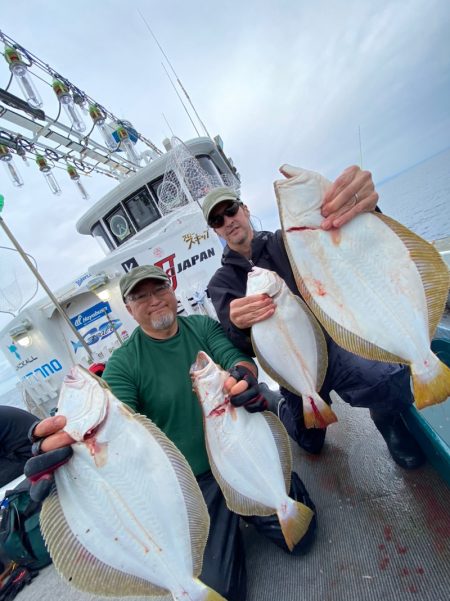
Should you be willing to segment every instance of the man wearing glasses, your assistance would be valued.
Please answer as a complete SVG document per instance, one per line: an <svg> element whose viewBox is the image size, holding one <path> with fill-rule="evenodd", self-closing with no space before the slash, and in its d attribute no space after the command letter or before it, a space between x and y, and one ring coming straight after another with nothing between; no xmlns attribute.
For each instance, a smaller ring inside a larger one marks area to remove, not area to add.
<svg viewBox="0 0 450 601"><path fill-rule="evenodd" d="M254 356L250 335L251 326L270 317L275 311L274 301L266 295L254 295L246 297L247 275L254 265L274 271L282 278L293 293L300 296L285 248L281 232L254 231L250 219L250 212L231 188L221 187L208 192L203 203L203 211L206 221L227 244L222 255L222 265L209 282L208 291L225 332L234 345L250 356ZM329 392L334 389L349 405L369 408L372 419L383 437L395 462L405 469L417 468L425 461L425 456L409 431L402 417L402 412L408 408L413 400L410 388L408 367L366 360L342 349L324 332L328 349L328 368L320 394L325 401L330 402ZM325 230L340 227L361 212L375 210L378 198L370 173L355 166L345 170L328 190L322 205L324 220L320 226ZM283 398L278 407L279 416L291 437L305 450L314 454L319 454L324 444L326 429L306 429L304 425L301 398L281 387Z"/></svg>
<svg viewBox="0 0 450 601"><path fill-rule="evenodd" d="M210 530L203 560L203 570L199 578L229 601L246 601L246 576L245 557L238 516L227 509L223 495L211 473L205 445L202 408L193 391L189 371L199 351L204 350L217 363L230 372L234 382L245 380L249 386L243 393L233 395L233 386L229 387L230 401L237 406L243 406L250 412L261 411L267 408L267 403L259 388L256 378L257 370L252 360L230 342L218 322L201 314L177 318L177 300L168 276L163 270L155 266L138 266L120 279L120 290L127 309L139 325L125 343L113 353L102 375L117 398L138 412L147 416L172 440L188 461L196 477L210 514ZM61 430L66 423L63 415L45 420L37 425L32 433L42 453L28 461L26 473L33 481L30 493L40 501L49 493L49 474L70 458L72 440ZM287 551L277 516L244 518L262 534ZM297 473L292 473L290 496L314 510L314 505ZM315 538L316 517L313 517L308 530L291 553L297 555L306 553Z"/></svg>

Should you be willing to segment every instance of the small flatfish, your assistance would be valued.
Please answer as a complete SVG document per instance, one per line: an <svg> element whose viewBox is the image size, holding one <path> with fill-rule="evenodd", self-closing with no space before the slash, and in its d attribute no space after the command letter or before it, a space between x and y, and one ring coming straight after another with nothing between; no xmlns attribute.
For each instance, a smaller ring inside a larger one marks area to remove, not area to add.
<svg viewBox="0 0 450 601"><path fill-rule="evenodd" d="M279 419L271 412L249 413L242 407L233 407L223 390L223 385L229 374L214 363L206 353L200 351L191 370L193 385L203 410L206 445L212 472L224 495L228 508L236 514L266 516L277 514L286 543L291 550L304 535L314 514L310 508L288 496L290 487L292 460L288 434Z"/></svg>
<svg viewBox="0 0 450 601"><path fill-rule="evenodd" d="M304 299L330 336L342 347L367 359L408 364L411 370L415 403L418 409L446 400L450 393L450 369L430 350L430 341L443 314L449 286L449 270L434 247L393 219L378 213L361 213L341 228L325 231L320 228L322 217L320 211L324 195L330 182L317 173L286 165L279 170L288 178L274 183L286 248L298 287Z"/></svg>
<svg viewBox="0 0 450 601"><path fill-rule="evenodd" d="M57 571L78 589L105 596L151 596L172 594L173 599L186 601L223 600L221 596L199 580L209 525L209 516L203 497L190 467L176 447L149 419L134 413L115 398L105 383L78 365L65 377L58 404L58 413L67 419L65 430L74 440L72 458L55 472L56 490L45 502L41 514L42 532Z"/></svg>
<svg viewBox="0 0 450 601"><path fill-rule="evenodd" d="M248 275L247 295L258 294L266 294L271 297L276 307L275 313L271 317L253 325L251 329L252 344L259 362L265 371L280 385L302 397L304 422L307 428L325 428L330 424L337 421L336 415L320 396L317 391L323 384L328 363L326 341L318 322L304 302L290 291L284 281L275 272L254 266Z"/></svg>

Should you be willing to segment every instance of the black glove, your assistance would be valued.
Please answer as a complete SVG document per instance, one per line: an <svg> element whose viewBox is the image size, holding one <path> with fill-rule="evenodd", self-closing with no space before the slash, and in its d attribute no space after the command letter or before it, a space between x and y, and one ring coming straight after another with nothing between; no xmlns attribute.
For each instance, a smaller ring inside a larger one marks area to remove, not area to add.
<svg viewBox="0 0 450 601"><path fill-rule="evenodd" d="M0 601L12 601L15 597L25 585L30 584L31 580L38 574L38 570L32 570L23 566L17 566L4 580L0 589Z"/></svg>
<svg viewBox="0 0 450 601"><path fill-rule="evenodd" d="M37 438L34 434L34 430L39 422L36 422L30 429L29 438L32 443L32 452L33 456L25 463L24 470L25 476L31 481L30 496L34 501L41 502L49 495L54 481L53 472L71 458L73 451L71 446L67 446L43 453L40 450L44 438Z"/></svg>
<svg viewBox="0 0 450 601"><path fill-rule="evenodd" d="M264 411L269 407L266 399L261 392L257 379L249 369L241 365L238 365L231 368L229 371L230 376L234 378L238 381L245 380L248 384L248 388L242 393L230 396L230 400L231 404L237 407L243 406L248 412L252 413Z"/></svg>

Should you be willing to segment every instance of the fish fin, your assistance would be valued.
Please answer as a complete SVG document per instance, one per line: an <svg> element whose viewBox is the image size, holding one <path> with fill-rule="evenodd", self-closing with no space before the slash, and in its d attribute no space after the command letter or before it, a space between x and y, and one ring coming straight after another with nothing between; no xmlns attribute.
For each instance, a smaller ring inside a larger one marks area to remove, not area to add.
<svg viewBox="0 0 450 601"><path fill-rule="evenodd" d="M308 530L311 521L314 515L314 511L302 503L289 499L289 503L286 504L286 511L278 511L277 514L280 524L282 532L289 550L292 551L299 541L301 540Z"/></svg>
<svg viewBox="0 0 450 601"><path fill-rule="evenodd" d="M415 264L422 280L426 298L428 314L428 323L430 339L432 339L444 311L450 285L450 273L445 263L436 248L431 244L404 226L393 219L383 214L378 213L374 213L375 216L383 221L401 240L408 250L411 258Z"/></svg>
<svg viewBox="0 0 450 601"><path fill-rule="evenodd" d="M194 578L195 582L203 589L203 593L201 597L201 601L225 601L227 600L223 597L221 595L198 579ZM174 597L178 601L185 601L185 596L181 597ZM200 601L200 597L198 597L199 601Z"/></svg>
<svg viewBox="0 0 450 601"><path fill-rule="evenodd" d="M341 346L346 350L370 360L375 360L393 363L407 363L405 360L362 338L342 326L333 319L325 312L321 308L312 296L305 284L300 274L290 251L285 232L283 230L283 237L286 249L297 286L303 298L310 308L315 316L336 343Z"/></svg>
<svg viewBox="0 0 450 601"><path fill-rule="evenodd" d="M419 373L414 363L411 367L415 405L419 409L443 402L450 396L450 369L435 355L430 351L431 358L427 361L430 363L430 369Z"/></svg>
<svg viewBox="0 0 450 601"><path fill-rule="evenodd" d="M267 411L262 414L268 424L277 447L285 483L286 491L289 492L291 484L292 462L292 455L290 442L288 434L281 420L273 413Z"/></svg>
<svg viewBox="0 0 450 601"><path fill-rule="evenodd" d="M228 508L232 511L240 515L247 516L257 515L260 516L268 516L276 513L276 509L264 505L240 493L229 484L222 476L214 461L206 438L206 444L211 470L224 496Z"/></svg>
<svg viewBox="0 0 450 601"><path fill-rule="evenodd" d="M44 501L40 516L40 525L43 537L57 571L66 580L77 589L102 596L118 596L127 595L146 596L167 595L169 591L135 576L130 575L105 564L90 553L77 539L66 521L56 490Z"/></svg>
<svg viewBox="0 0 450 601"><path fill-rule="evenodd" d="M202 568L203 556L209 530L209 514L202 494L195 477L189 464L183 455L176 446L151 420L144 416L139 414L134 414L133 417L144 427L149 430L154 438L162 447L173 467L185 501L187 513L189 521L189 527L193 565L193 574L196 578L201 572Z"/></svg>
<svg viewBox="0 0 450 601"><path fill-rule="evenodd" d="M303 411L304 423L306 428L325 428L329 425L338 421L338 419L336 415L329 405L317 394L312 396L302 395L303 405Z"/></svg>

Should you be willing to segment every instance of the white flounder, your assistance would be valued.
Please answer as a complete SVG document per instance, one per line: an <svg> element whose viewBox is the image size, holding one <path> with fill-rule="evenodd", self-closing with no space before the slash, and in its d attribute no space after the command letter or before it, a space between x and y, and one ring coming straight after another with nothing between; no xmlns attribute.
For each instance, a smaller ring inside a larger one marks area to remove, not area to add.
<svg viewBox="0 0 450 601"><path fill-rule="evenodd" d="M336 415L320 396L317 391L322 386L328 364L326 342L322 331L314 316L304 302L290 291L284 281L275 272L254 266L248 275L246 295L265 294L271 297L276 307L274 314L263 321L254 324L251 329L252 344L259 362L266 372L280 385L302 397L304 422L307 428L324 428L337 420Z"/></svg>
<svg viewBox="0 0 450 601"><path fill-rule="evenodd" d="M341 228L328 231L320 230L322 201L330 182L317 173L286 165L279 170L288 178L274 183L286 247L299 290L313 312L333 339L344 348L369 359L410 364L416 406L420 408L444 401L450 395L450 371L430 349L430 341L444 310L449 284L449 271L434 247L394 220L379 213L361 213Z"/></svg>
<svg viewBox="0 0 450 601"><path fill-rule="evenodd" d="M67 418L66 430L75 440L72 458L55 472L56 492L45 501L41 515L41 528L55 566L59 573L75 587L95 594L111 596L164 595L170 592L175 600L212 601L224 598L206 586L197 578L200 573L209 526L209 517L203 497L188 463L172 442L147 418L134 413L115 398L104 382L93 376L85 369L75 366L64 380L58 405L58 414Z"/></svg>
<svg viewBox="0 0 450 601"><path fill-rule="evenodd" d="M288 434L279 419L270 412L250 413L241 407L234 407L224 393L223 386L229 374L216 365L206 353L200 352L191 370L193 385L202 406L207 450L213 474L223 493L230 510L241 515L256 515L265 516L277 514L286 543L290 549L303 537L314 514L310 508L288 497L290 486L292 460Z"/></svg>

